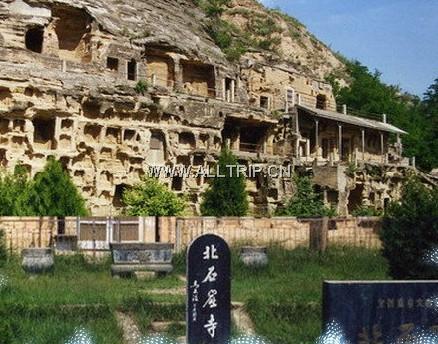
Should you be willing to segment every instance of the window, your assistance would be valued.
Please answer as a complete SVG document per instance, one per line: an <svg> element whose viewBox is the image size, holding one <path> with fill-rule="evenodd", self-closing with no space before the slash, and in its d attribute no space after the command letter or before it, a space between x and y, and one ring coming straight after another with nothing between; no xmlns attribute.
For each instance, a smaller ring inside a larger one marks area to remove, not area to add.
<svg viewBox="0 0 438 344"><path fill-rule="evenodd" d="M265 96L260 96L260 107L265 109L269 109L269 97Z"/></svg>
<svg viewBox="0 0 438 344"><path fill-rule="evenodd" d="M113 199L113 205L115 208L119 208L123 206L123 195L126 189L127 189L127 185L123 184L120 184L115 186L115 191Z"/></svg>
<svg viewBox="0 0 438 344"><path fill-rule="evenodd" d="M127 76L128 80L130 80L135 81L137 78L137 62L133 59L127 63Z"/></svg>
<svg viewBox="0 0 438 344"><path fill-rule="evenodd" d="M164 138L162 134L158 132L153 132L151 136L150 143L150 149L153 150L163 150L164 148Z"/></svg>
<svg viewBox="0 0 438 344"><path fill-rule="evenodd" d="M42 53L44 36L44 31L42 27L35 27L30 29L26 32L25 41L26 48L31 51L38 53Z"/></svg>
<svg viewBox="0 0 438 344"><path fill-rule="evenodd" d="M112 71L118 71L119 65L119 60L117 58L107 57L107 69L108 69Z"/></svg>
<svg viewBox="0 0 438 344"><path fill-rule="evenodd" d="M54 149L55 121L54 119L49 119L37 118L33 120L34 132L34 143L38 144L41 148L50 149Z"/></svg>
<svg viewBox="0 0 438 344"><path fill-rule="evenodd" d="M183 189L183 178L179 176L174 176L172 179L172 187L171 185L172 190L177 191L182 191Z"/></svg>
<svg viewBox="0 0 438 344"><path fill-rule="evenodd" d="M316 108L319 109L325 110L327 107L327 97L324 95L318 95L316 98Z"/></svg>

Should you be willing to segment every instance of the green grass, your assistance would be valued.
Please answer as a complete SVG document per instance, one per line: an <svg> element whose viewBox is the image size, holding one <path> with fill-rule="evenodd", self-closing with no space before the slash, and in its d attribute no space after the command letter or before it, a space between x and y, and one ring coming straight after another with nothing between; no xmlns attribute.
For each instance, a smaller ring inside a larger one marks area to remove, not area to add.
<svg viewBox="0 0 438 344"><path fill-rule="evenodd" d="M233 264L234 275L232 292L233 298L245 302L247 310L257 328L257 333L266 337L274 343L290 344L295 343L314 343L321 330L321 316L322 282L326 280L347 280L358 279L362 280L381 279L387 279L387 264L378 252L354 248L335 248L322 255L303 249L288 251L272 248L269 253L270 263L268 267L261 269L249 269L234 259Z"/></svg>
<svg viewBox="0 0 438 344"><path fill-rule="evenodd" d="M115 279L110 276L110 260L103 263L89 263L80 255L68 257L58 256L55 263L55 271L33 279L28 278L20 266L18 260L14 259L5 267L4 271L9 278L13 287L8 293L8 297L4 300L0 300L0 305L4 302L15 304L20 303L29 305L102 304L115 307L121 304L123 300L137 296L147 296L150 289L159 289L172 288L183 285L175 275L150 281L140 281L133 279ZM152 300L161 301L161 296L149 295Z"/></svg>
<svg viewBox="0 0 438 344"><path fill-rule="evenodd" d="M76 328L83 327L95 336L96 343L120 343L121 331L118 327L114 315L115 310L127 311L134 316L142 333L147 334L152 321L174 321L169 330L169 337L183 336L183 329L177 322L185 320L184 295L159 295L148 293L148 290L183 287L184 283L179 280L177 274L185 274L185 254L174 256L175 271L170 276L150 281L143 281L127 279L115 279L111 277L109 260L99 264L87 263L82 256L56 257L56 267L53 273L30 279L22 270L18 259L11 259L1 271L9 277L9 287L0 292L0 333L12 333L14 340L10 343L25 343L30 333L35 343L62 343L71 336ZM259 335L265 336L275 344L312 343L319 334L321 325L321 288L323 280L376 279L387 279L387 264L378 252L356 248L332 248L322 255L303 248L289 251L272 246L269 250L269 266L257 269L245 267L238 259L238 250L233 248L232 263L232 300L244 302ZM233 332L237 333L235 326Z"/></svg>
<svg viewBox="0 0 438 344"><path fill-rule="evenodd" d="M75 313L68 316L61 316L56 312L52 315L43 316L34 314L24 315L10 315L6 318L0 319L0 343L6 343L17 344L30 343L35 344L60 343L64 344L80 329L84 329L96 343L109 344L120 344L122 341L122 335L115 318L111 312L92 317L84 316L79 313Z"/></svg>

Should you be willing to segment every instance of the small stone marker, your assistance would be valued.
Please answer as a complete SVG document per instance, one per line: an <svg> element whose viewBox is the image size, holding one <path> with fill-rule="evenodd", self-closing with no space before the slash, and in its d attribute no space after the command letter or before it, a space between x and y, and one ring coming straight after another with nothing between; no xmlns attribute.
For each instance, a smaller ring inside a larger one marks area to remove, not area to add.
<svg viewBox="0 0 438 344"><path fill-rule="evenodd" d="M226 242L221 238L215 235L207 234L198 238L190 245L187 258L187 344L227 344L230 338L231 321L230 278L230 251Z"/></svg>
<svg viewBox="0 0 438 344"><path fill-rule="evenodd" d="M418 336L418 331L434 333L438 327L438 281L357 282L324 282L323 295L323 308L324 328L328 328L334 324L343 334L345 341L353 343L395 343L405 339L409 336Z"/></svg>

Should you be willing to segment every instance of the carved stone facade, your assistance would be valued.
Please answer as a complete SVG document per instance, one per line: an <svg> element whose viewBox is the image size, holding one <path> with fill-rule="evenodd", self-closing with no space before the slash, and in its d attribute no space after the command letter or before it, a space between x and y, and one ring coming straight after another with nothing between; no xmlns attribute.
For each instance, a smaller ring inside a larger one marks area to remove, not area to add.
<svg viewBox="0 0 438 344"><path fill-rule="evenodd" d="M315 180L324 190L327 202L336 203L340 214L346 214L350 209L349 202L356 204L368 203L383 207L387 199L397 197L401 179L410 168L401 157L401 140L393 148L389 143L389 135L404 133L388 124L336 113L336 104L330 85L301 74L285 63L268 63L250 52L237 63L229 63L204 31L198 19L204 16L190 1L182 0L164 8L159 1L147 3L140 1L123 2L76 1L74 5L54 0L8 0L0 3L0 165L11 171L17 163L24 165L32 176L42 170L50 155L60 160L85 198L93 215L117 214L121 206L121 197L125 188L137 182L150 166L214 166L222 146L230 146L242 164L279 165L291 164L315 175ZM291 182L288 178L269 179L261 176L247 179L253 213L263 214L274 209L293 194ZM188 195L193 213L198 213L202 193L207 186L207 178L177 177L161 179L176 192ZM336 184L318 178L321 168L328 168L335 176ZM350 164L361 167L350 176L344 172ZM383 173L376 175L368 173L369 166L377 166ZM168 25L157 25L165 17Z"/></svg>

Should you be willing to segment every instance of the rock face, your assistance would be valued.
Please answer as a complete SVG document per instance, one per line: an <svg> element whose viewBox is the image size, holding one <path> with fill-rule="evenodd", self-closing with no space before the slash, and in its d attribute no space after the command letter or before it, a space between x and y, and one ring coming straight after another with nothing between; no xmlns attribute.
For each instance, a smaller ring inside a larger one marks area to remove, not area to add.
<svg viewBox="0 0 438 344"><path fill-rule="evenodd" d="M42 170L49 155L59 159L84 196L93 215L117 214L121 206L121 197L125 188L135 183L154 166L207 168L213 166L222 147L228 145L243 164L257 164L263 168L271 164L302 166L309 162L313 150L327 164L336 147L331 136L325 142L322 134L316 146L312 141L313 129L305 128L307 115L301 116L297 106L322 109L333 115L336 110L336 103L330 85L320 80L326 75L342 68L342 63L322 44L308 34L303 26L293 26L290 20L275 12L267 12L254 1L233 1L221 16L243 29L253 11L271 16L282 29L271 34L282 36L275 53L255 48L235 62L230 62L206 32L207 18L202 10L189 0L157 0L153 1L127 0L80 0L72 2L61 0L7 0L0 3L0 165L11 171L19 162L27 168L31 177ZM247 179L253 212L265 213L282 204L291 194L290 178L267 178L260 176ZM193 213L199 212L200 196L208 185L205 176L171 176L161 173L159 177L175 192L189 194ZM366 156L380 158L389 151L386 130L382 142L386 145L378 151L378 129L372 129L373 141L365 142L370 148ZM354 146L349 147L346 162L353 158ZM356 145L360 140L360 131L354 131ZM341 164L343 153L336 155ZM331 132L321 124L321 131Z"/></svg>

